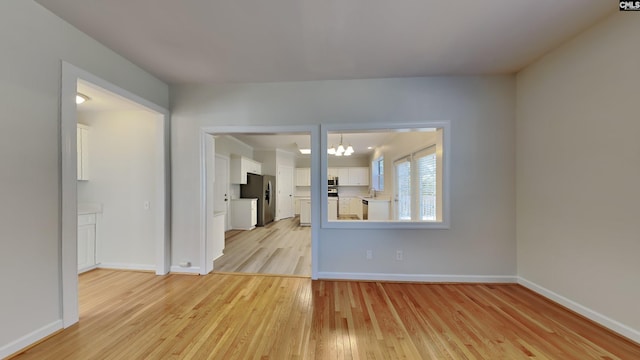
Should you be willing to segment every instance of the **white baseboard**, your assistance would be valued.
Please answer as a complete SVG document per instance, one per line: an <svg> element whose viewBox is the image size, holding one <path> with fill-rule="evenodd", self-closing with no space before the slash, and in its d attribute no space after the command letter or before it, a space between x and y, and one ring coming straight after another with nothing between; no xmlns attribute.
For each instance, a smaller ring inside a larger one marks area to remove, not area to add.
<svg viewBox="0 0 640 360"><path fill-rule="evenodd" d="M133 264L111 263L98 263L97 268L107 269L126 270L149 271L156 271L156 265Z"/></svg>
<svg viewBox="0 0 640 360"><path fill-rule="evenodd" d="M492 275L443 275L421 274L396 274L374 273L356 273L334 272L318 272L317 277L321 279L380 281L416 282L450 283L517 283L517 276Z"/></svg>
<svg viewBox="0 0 640 360"><path fill-rule="evenodd" d="M193 267L195 266L187 267L183 267L174 265L170 267L170 272L173 273L181 273L196 274L200 274L200 267Z"/></svg>
<svg viewBox="0 0 640 360"><path fill-rule="evenodd" d="M0 346L0 358L5 358L22 350L59 330L63 328L63 324L62 320L57 320L36 330L8 344Z"/></svg>
<svg viewBox="0 0 640 360"><path fill-rule="evenodd" d="M519 276L517 283L555 302L591 320L633 341L640 343L640 331L632 328L606 316L578 303L539 285Z"/></svg>

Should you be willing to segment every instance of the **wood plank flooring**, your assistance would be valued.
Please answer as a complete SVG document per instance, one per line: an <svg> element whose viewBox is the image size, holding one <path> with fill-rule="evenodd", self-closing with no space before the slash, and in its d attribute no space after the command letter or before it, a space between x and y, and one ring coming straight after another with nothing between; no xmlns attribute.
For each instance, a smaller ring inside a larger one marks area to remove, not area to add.
<svg viewBox="0 0 640 360"><path fill-rule="evenodd" d="M314 281L300 277L229 274L211 274L206 276L172 275L161 277L148 273L117 271L100 269L80 275L80 322L19 355L18 359L347 359L640 359L640 346L622 338L518 285L380 283L347 281Z"/></svg>
<svg viewBox="0 0 640 360"><path fill-rule="evenodd" d="M251 231L234 230L226 232L224 255L214 261L214 272L232 272L287 275L311 276L311 234L310 227L299 227L299 217L294 217L273 222L263 227L257 227Z"/></svg>

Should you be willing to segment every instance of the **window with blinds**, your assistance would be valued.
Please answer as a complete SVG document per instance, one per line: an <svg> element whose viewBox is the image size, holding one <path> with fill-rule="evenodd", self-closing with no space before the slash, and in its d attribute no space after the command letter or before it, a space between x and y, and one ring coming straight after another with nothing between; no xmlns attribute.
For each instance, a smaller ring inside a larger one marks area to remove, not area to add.
<svg viewBox="0 0 640 360"><path fill-rule="evenodd" d="M433 221L437 220L437 183L436 148L435 145L416 152L394 161L396 184L396 220L412 220Z"/></svg>
<svg viewBox="0 0 640 360"><path fill-rule="evenodd" d="M384 191L384 159L382 156L372 161L371 169L372 179L371 183L374 190L379 191Z"/></svg>
<svg viewBox="0 0 640 360"><path fill-rule="evenodd" d="M411 165L411 158L409 155L394 162L396 177L396 212L398 220L411 220L412 196Z"/></svg>
<svg viewBox="0 0 640 360"><path fill-rule="evenodd" d="M420 220L435 221L437 216L436 209L436 158L435 145L414 154L417 174L418 200L418 219Z"/></svg>

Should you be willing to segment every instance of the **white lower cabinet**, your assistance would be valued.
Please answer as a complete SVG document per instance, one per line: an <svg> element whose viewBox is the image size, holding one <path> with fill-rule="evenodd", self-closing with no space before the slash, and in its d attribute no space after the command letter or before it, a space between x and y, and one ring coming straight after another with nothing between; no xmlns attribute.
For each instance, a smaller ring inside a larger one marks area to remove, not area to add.
<svg viewBox="0 0 640 360"><path fill-rule="evenodd" d="M362 201L361 199L356 197L357 198L351 198L350 203L350 213L357 216L359 218L358 219L362 220L363 216L363 208Z"/></svg>
<svg viewBox="0 0 640 360"><path fill-rule="evenodd" d="M349 215L351 214L350 209L350 204L351 198L345 197L340 197L338 201L338 214L341 215Z"/></svg>
<svg viewBox="0 0 640 360"><path fill-rule="evenodd" d="M328 220L337 220L338 218L338 198L329 198L328 201Z"/></svg>
<svg viewBox="0 0 640 360"><path fill-rule="evenodd" d="M233 199L231 202L231 225L232 229L246 230L250 230L254 229L257 223L257 199Z"/></svg>
<svg viewBox="0 0 640 360"><path fill-rule="evenodd" d="M299 200L300 204L300 225L303 226L310 226L311 224L311 200L307 198L307 199L304 198Z"/></svg>
<svg viewBox="0 0 640 360"><path fill-rule="evenodd" d="M92 269L96 266L96 214L85 214L78 216L78 229L77 236L78 244L77 248L78 266L78 274Z"/></svg>

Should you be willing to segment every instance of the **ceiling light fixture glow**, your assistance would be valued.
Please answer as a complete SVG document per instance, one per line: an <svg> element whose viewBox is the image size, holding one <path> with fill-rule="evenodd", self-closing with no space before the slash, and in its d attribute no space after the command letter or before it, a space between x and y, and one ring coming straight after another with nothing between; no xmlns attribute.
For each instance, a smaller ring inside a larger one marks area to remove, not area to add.
<svg viewBox="0 0 640 360"><path fill-rule="evenodd" d="M311 149L299 149L299 151L301 154L305 154L306 155L311 154Z"/></svg>
<svg viewBox="0 0 640 360"><path fill-rule="evenodd" d="M91 99L87 96L81 93L77 93L76 96L76 104L79 105Z"/></svg>
<svg viewBox="0 0 640 360"><path fill-rule="evenodd" d="M349 156L354 153L354 150L351 144L346 148L344 147L343 142L343 136L344 135L340 134L340 141L339 145L337 149L332 145L327 151L328 155L343 156Z"/></svg>

